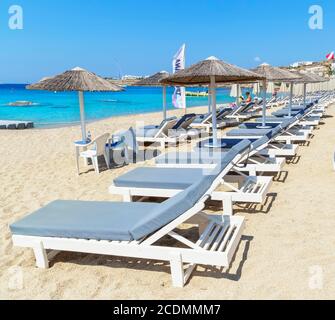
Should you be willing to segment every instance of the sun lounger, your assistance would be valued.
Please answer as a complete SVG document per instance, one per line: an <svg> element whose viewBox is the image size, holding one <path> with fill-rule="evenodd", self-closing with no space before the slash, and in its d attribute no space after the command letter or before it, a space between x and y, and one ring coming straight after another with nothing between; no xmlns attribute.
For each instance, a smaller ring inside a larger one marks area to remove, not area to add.
<svg viewBox="0 0 335 320"><path fill-rule="evenodd" d="M286 144L290 144L293 142L303 142L307 141L309 137L309 133L292 128L298 123L301 116L297 116L297 117L289 119L285 121L278 125L277 129L279 130L280 134L275 139L278 141L285 141ZM249 138L259 138L265 135L270 134L275 129L235 129L237 130L232 130L226 134L227 137L248 139Z"/></svg>
<svg viewBox="0 0 335 320"><path fill-rule="evenodd" d="M319 125L321 120L320 117L314 116L304 116L299 122L298 124L304 126L314 126L314 127ZM277 117L271 116L273 117L266 117L266 123L279 123L279 124L287 120L288 119ZM263 120L256 120L255 122L259 124L262 124Z"/></svg>
<svg viewBox="0 0 335 320"><path fill-rule="evenodd" d="M110 193L122 195L125 202L133 201L134 197L151 197L168 198L174 196L187 188L195 182L208 174L207 169L195 169L145 167L138 168L114 180L113 184L110 188ZM266 177L248 176L238 171L233 172L238 174L231 175L227 174L243 159L247 157L251 143L246 140L233 148L225 154L221 161L221 165L224 169L218 175L221 180L221 184L227 189L213 191L210 195L211 199L222 201L225 214L233 215L233 202L243 202L262 203L265 199L273 180L271 177Z"/></svg>
<svg viewBox="0 0 335 320"><path fill-rule="evenodd" d="M220 150L212 150L200 147L193 152L186 153L168 153L158 156L155 160L156 166L160 168L214 168L230 149L243 141L240 139L224 139L220 140L221 145L225 145L225 147ZM267 136L257 140L250 140L252 143L248 159L243 160L243 165L235 167L235 170L248 173L251 176L255 176L259 173L278 173L282 171L285 164L285 159L278 157L265 157L260 154L260 152L268 147L271 141Z"/></svg>
<svg viewBox="0 0 335 320"><path fill-rule="evenodd" d="M151 144L159 143L162 148L166 148L166 144L175 144L187 138L186 136L182 136L177 134L170 135L171 131L173 132L173 128L177 123L179 119L173 118L172 119L168 119L162 122L162 123L158 128L154 128L150 126L145 127L140 129L136 131L136 140L140 143L153 143Z"/></svg>
<svg viewBox="0 0 335 320"><path fill-rule="evenodd" d="M53 255L59 251L77 252L91 254L117 256L170 262L173 285L177 287L183 287L192 274L198 264L223 267L229 267L240 242L244 225L243 217L214 216L203 213L206 201L220 183L220 178L216 175L206 175L184 191L179 193L174 197L161 204L67 201L58 201L54 202L10 226L14 246L34 249L37 267L44 268L49 268L49 255ZM192 220L196 215L200 215L207 220L208 224L196 242L183 234L178 232L176 228L185 223L196 225ZM157 242L168 236L184 246L162 245L157 245ZM230 169L228 165L223 171L227 172Z"/></svg>
<svg viewBox="0 0 335 320"><path fill-rule="evenodd" d="M242 105L236 108L231 114L226 117L229 119L233 119L238 122L250 119L258 115L261 109L259 107L258 108L254 102L252 102L246 105Z"/></svg>
<svg viewBox="0 0 335 320"><path fill-rule="evenodd" d="M314 129L313 126L310 126L300 125L300 123L296 123L298 124L292 128L300 131L305 132L311 135ZM256 122L250 122L248 123L244 123L238 127L240 128L238 129L258 129L260 125L260 123ZM272 122L268 122L267 121L266 126L271 128L272 129L278 126L278 123Z"/></svg>
<svg viewBox="0 0 335 320"><path fill-rule="evenodd" d="M227 119L227 116L232 113L232 108L222 108L217 111L217 128L220 129L229 126L233 126L238 124L240 122L231 119ZM199 115L192 123L190 126L193 128L203 129L209 132L213 129L212 117L212 113L208 113L204 115Z"/></svg>

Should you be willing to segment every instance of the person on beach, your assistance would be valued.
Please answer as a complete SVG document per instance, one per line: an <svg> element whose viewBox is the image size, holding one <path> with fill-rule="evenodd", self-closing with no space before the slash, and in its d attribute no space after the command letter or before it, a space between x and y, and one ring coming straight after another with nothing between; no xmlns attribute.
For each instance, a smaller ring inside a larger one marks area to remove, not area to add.
<svg viewBox="0 0 335 320"><path fill-rule="evenodd" d="M246 94L246 99L244 100L246 104L247 103L248 104L252 102L252 99L251 94L252 93L248 92Z"/></svg>

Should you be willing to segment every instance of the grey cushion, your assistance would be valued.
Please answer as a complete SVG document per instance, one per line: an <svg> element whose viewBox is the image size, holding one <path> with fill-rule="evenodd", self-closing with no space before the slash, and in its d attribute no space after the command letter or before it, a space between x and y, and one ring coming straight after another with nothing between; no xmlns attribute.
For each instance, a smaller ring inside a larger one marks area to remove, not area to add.
<svg viewBox="0 0 335 320"><path fill-rule="evenodd" d="M281 133L284 130L279 126L278 126L273 129L266 135L269 139L270 140L271 140Z"/></svg>
<svg viewBox="0 0 335 320"><path fill-rule="evenodd" d="M196 114L187 114L185 115L179 119L179 120L172 129L172 130L187 129L190 123L192 123L195 118L196 118Z"/></svg>
<svg viewBox="0 0 335 320"><path fill-rule="evenodd" d="M233 147L231 149L222 159L221 163L220 164L216 169L217 170L221 173L231 162L233 165L235 165L235 163L232 163L233 160L240 154L250 149L251 143L249 140L243 140L243 141L237 144Z"/></svg>
<svg viewBox="0 0 335 320"><path fill-rule="evenodd" d="M156 136L160 129L154 129L144 128L138 131L136 131L136 136L139 137L145 137L152 138Z"/></svg>
<svg viewBox="0 0 335 320"><path fill-rule="evenodd" d="M119 177L114 180L114 185L118 187L135 188L172 189L180 190L184 190L203 177L205 171L201 169L191 169L169 168L142 167L133 170Z"/></svg>
<svg viewBox="0 0 335 320"><path fill-rule="evenodd" d="M282 117L290 115L289 114L289 110L281 110L283 111L278 111L271 114L274 116ZM291 115L294 116L295 116L301 112L297 111L293 111L292 109Z"/></svg>
<svg viewBox="0 0 335 320"><path fill-rule="evenodd" d="M170 153L164 154L156 158L155 161L156 164L212 164L216 164L220 162L222 158L225 154L225 152L216 151L211 153L209 149L197 149L200 151L194 152L186 152Z"/></svg>
<svg viewBox="0 0 335 320"><path fill-rule="evenodd" d="M266 129L234 129L227 133L227 136L253 136L260 137L265 135L269 133L272 130Z"/></svg>
<svg viewBox="0 0 335 320"><path fill-rule="evenodd" d="M149 234L160 229L163 226L171 222L177 218L184 213L191 209L206 193L210 188L216 178L216 175L207 175L187 189L174 197L169 199L153 210L140 221L131 229L131 233L134 239L140 239Z"/></svg>
<svg viewBox="0 0 335 320"><path fill-rule="evenodd" d="M159 128L161 128L168 122L175 120L177 120L177 117L175 116L171 116L173 117L169 117L163 120L160 125Z"/></svg>
<svg viewBox="0 0 335 320"><path fill-rule="evenodd" d="M258 149L259 148L264 145L268 143L270 139L269 140L268 136L264 136L253 143L251 145L252 150Z"/></svg>
<svg viewBox="0 0 335 320"><path fill-rule="evenodd" d="M149 212L159 206L159 204L137 203L101 202L69 201L55 201L23 219L15 223L10 226L11 232L15 235L35 236L46 237L74 238L85 239L106 240L129 241L134 239L129 230L147 216Z"/></svg>
<svg viewBox="0 0 335 320"><path fill-rule="evenodd" d="M196 119L194 119L193 123L196 124L200 124L204 122L205 120L211 116L211 113L207 113L207 114L197 116Z"/></svg>

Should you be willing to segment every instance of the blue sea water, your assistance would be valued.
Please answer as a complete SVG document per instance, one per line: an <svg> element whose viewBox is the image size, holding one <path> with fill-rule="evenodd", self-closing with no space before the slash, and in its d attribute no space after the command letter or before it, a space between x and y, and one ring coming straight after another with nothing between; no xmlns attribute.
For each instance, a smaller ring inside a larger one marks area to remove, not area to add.
<svg viewBox="0 0 335 320"><path fill-rule="evenodd" d="M78 123L80 118L77 93L73 92L56 92L36 91L26 90L24 85L0 85L0 120L16 120L33 121L36 127L46 127L61 126ZM87 121L93 121L115 116L138 114L161 111L162 109L162 88L141 88L129 87L123 92L101 93L85 93L85 109ZM187 107L208 105L208 97L187 97ZM225 89L218 89L217 98L218 103L230 103L235 100L229 96L229 90ZM24 107L17 107L9 106L8 104L16 101L29 101L34 103L34 106ZM167 92L168 109L173 109L172 102L172 98L173 88L169 88ZM203 89L190 89L194 91L205 90Z"/></svg>

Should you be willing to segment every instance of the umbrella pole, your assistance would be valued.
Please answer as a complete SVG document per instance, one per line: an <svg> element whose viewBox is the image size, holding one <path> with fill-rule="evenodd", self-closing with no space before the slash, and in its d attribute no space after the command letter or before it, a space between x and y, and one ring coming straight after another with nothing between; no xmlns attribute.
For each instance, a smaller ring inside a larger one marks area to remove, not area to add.
<svg viewBox="0 0 335 320"><path fill-rule="evenodd" d="M262 127L266 128L266 119L267 103L267 93L266 95L267 87L267 82L265 81L263 81L263 109L262 113L263 111L262 120L263 120L262 123Z"/></svg>
<svg viewBox="0 0 335 320"><path fill-rule="evenodd" d="M216 89L215 76L211 76L211 82L210 87L211 85L212 101L212 113L213 137L213 147L219 146L218 145L217 126L217 121L216 114L217 116L216 103Z"/></svg>
<svg viewBox="0 0 335 320"><path fill-rule="evenodd" d="M163 86L163 119L166 120L167 118L167 112L166 97L166 86Z"/></svg>
<svg viewBox="0 0 335 320"><path fill-rule="evenodd" d="M289 110L289 117L292 117L292 113L293 97L293 92L294 86L293 82L291 82L290 89L290 95Z"/></svg>
<svg viewBox="0 0 335 320"><path fill-rule="evenodd" d="M210 113L212 110L211 105L212 101L211 98L212 98L211 94L211 90L209 87L208 94L208 112Z"/></svg>
<svg viewBox="0 0 335 320"><path fill-rule="evenodd" d="M78 93L79 97L80 111L81 123L82 137L83 141L87 141L86 128L85 117L84 100L84 93L83 91L79 91Z"/></svg>
<svg viewBox="0 0 335 320"><path fill-rule="evenodd" d="M240 104L240 100L241 92L240 94L241 88L240 90L240 86L238 83L237 87L237 91L236 104L239 108Z"/></svg>
<svg viewBox="0 0 335 320"><path fill-rule="evenodd" d="M306 108L307 103L306 99L307 95L307 83L304 83L304 108Z"/></svg>

